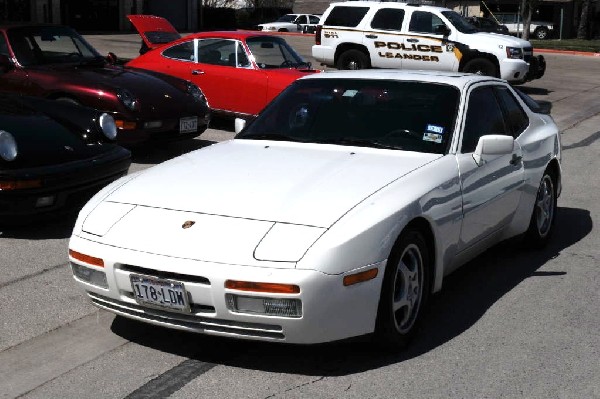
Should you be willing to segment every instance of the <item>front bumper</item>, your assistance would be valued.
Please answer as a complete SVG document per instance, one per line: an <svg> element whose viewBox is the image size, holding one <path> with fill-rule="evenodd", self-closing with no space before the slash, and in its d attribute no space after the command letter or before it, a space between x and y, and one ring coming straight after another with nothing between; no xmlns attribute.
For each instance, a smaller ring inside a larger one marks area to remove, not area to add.
<svg viewBox="0 0 600 399"><path fill-rule="evenodd" d="M531 57L529 64L529 69L524 80L529 81L541 78L545 74L546 66L545 58L541 55Z"/></svg>
<svg viewBox="0 0 600 399"><path fill-rule="evenodd" d="M114 150L95 158L71 162L70 163L8 172L4 172L0 178L11 180L24 180L39 179L42 183L41 188L19 189L8 191L0 191L0 219L2 223L12 224L27 221L30 216L52 213L64 209L76 209L84 204L97 192L103 187L122 176L126 175L131 163L130 152L124 148L115 146ZM52 205L40 206L38 200L46 197L53 197Z"/></svg>
<svg viewBox="0 0 600 399"><path fill-rule="evenodd" d="M169 257L117 248L98 243L78 236L72 236L69 248L75 251L102 258L104 262L104 268L91 266L71 258L71 262L106 273L107 289L93 285L74 277L96 306L120 315L164 327L213 335L255 340L304 344L327 342L368 334L374 330L385 261L364 268L378 267L379 273L375 279L347 287L343 285L343 275L329 275L314 270L282 269L210 263ZM130 277L132 273L184 282L192 310L188 313L152 308L138 304L134 298ZM281 298L296 298L302 300L302 317L287 317L249 313L238 313L228 309L225 298L227 293L258 297ZM281 294L242 292L225 288L225 281L229 279L233 280L293 284L300 285L300 294Z"/></svg>
<svg viewBox="0 0 600 399"><path fill-rule="evenodd" d="M202 134L208 127L210 120L210 114L203 114L201 115L188 115L198 117L197 127L196 131L180 133L180 118L171 118L141 119L129 120L125 119L125 121L135 124L135 128L131 129L118 128L117 141L120 145L129 146L134 146L147 143L148 144L194 138ZM160 127L145 127L150 124L160 122ZM117 115L114 119L118 119Z"/></svg>

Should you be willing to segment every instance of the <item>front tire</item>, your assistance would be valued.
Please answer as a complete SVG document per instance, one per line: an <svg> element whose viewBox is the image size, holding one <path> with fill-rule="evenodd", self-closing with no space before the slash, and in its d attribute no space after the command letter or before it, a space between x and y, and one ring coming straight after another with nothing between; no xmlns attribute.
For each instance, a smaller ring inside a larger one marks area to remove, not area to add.
<svg viewBox="0 0 600 399"><path fill-rule="evenodd" d="M336 67L341 70L354 70L367 69L371 68L369 56L363 52L359 50L355 49L350 49L345 51L339 56L338 61Z"/></svg>
<svg viewBox="0 0 600 399"><path fill-rule="evenodd" d="M530 246L537 247L541 247L545 245L552 234L555 220L557 205L557 189L556 184L557 180L553 173L547 169L544 173L539 186L531 218L529 227L526 234L526 240Z"/></svg>
<svg viewBox="0 0 600 399"><path fill-rule="evenodd" d="M498 77L498 73L496 65L491 61L485 58L476 58L467 62L463 68L463 72L470 73L487 76Z"/></svg>
<svg viewBox="0 0 600 399"><path fill-rule="evenodd" d="M395 350L404 349L414 334L429 295L431 274L430 256L427 244L422 234L419 230L410 229L402 233L393 248L387 263L384 278L378 310L375 335L376 343Z"/></svg>

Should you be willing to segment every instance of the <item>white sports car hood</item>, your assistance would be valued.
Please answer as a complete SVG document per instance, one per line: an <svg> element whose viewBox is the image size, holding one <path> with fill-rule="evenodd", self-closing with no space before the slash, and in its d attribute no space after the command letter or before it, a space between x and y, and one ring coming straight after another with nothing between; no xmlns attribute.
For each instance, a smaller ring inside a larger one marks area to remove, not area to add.
<svg viewBox="0 0 600 399"><path fill-rule="evenodd" d="M179 157L147 170L109 195L104 201L181 211L263 221L268 221L327 228L360 202L389 183L436 159L442 155L365 148L252 140L235 140L214 145Z"/></svg>

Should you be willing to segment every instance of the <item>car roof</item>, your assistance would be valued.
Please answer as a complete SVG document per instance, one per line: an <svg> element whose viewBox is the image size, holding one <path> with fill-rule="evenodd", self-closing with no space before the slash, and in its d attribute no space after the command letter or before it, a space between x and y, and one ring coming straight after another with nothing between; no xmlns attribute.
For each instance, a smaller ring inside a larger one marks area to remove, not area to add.
<svg viewBox="0 0 600 399"><path fill-rule="evenodd" d="M311 79L360 79L383 80L414 81L418 81L432 83L440 83L452 85L462 90L467 86L479 82L505 82L504 80L498 79L493 77L455 72L431 71L417 70L419 71L412 71L392 69L383 69L381 70L358 70L354 71L348 70L336 70L326 71L322 73L314 74L303 77L302 80Z"/></svg>
<svg viewBox="0 0 600 399"><path fill-rule="evenodd" d="M411 7L416 9L420 8L429 10L452 11L445 7L432 6L419 4L406 3L386 1L379 2L373 1L348 1L346 2L339 2L331 3L329 7L338 6L350 6L359 7L382 8L406 8Z"/></svg>
<svg viewBox="0 0 600 399"><path fill-rule="evenodd" d="M214 37L218 38L239 39L246 39L250 37L256 37L265 36L272 37L281 38L281 36L274 35L271 33L256 31L247 30L249 31L240 30L238 31L215 31L199 32L188 35L182 38L177 40L177 42L182 42L190 39L191 38L207 38ZM176 43L172 42L168 44Z"/></svg>

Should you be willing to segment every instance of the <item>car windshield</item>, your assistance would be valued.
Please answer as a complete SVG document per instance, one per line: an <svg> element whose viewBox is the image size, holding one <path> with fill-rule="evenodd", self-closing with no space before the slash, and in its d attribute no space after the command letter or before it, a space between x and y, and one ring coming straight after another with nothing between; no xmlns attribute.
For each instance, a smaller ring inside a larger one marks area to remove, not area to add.
<svg viewBox="0 0 600 399"><path fill-rule="evenodd" d="M292 14L288 14L283 16L276 20L276 22L293 22L296 18L297 16Z"/></svg>
<svg viewBox="0 0 600 399"><path fill-rule="evenodd" d="M460 93L456 87L444 84L408 81L348 79L308 79L296 81L279 96L243 131L235 138L242 139L259 139L360 146L441 154L445 153L453 133Z"/></svg>
<svg viewBox="0 0 600 399"><path fill-rule="evenodd" d="M69 28L56 26L33 26L29 27L10 28L7 33L9 42L17 60L22 66L75 63L96 62L103 62L104 58L76 32Z"/></svg>
<svg viewBox="0 0 600 399"><path fill-rule="evenodd" d="M278 37L268 36L252 37L247 39L246 42L258 66L262 69L287 68L310 67L310 64L304 61L302 57L291 47L287 43L284 39Z"/></svg>
<svg viewBox="0 0 600 399"><path fill-rule="evenodd" d="M479 32L480 31L465 18L456 12L452 11L443 11L442 13L451 23L457 30L463 33L467 33L467 34Z"/></svg>

